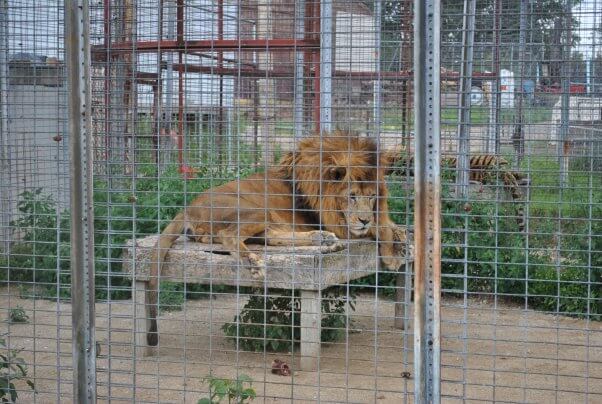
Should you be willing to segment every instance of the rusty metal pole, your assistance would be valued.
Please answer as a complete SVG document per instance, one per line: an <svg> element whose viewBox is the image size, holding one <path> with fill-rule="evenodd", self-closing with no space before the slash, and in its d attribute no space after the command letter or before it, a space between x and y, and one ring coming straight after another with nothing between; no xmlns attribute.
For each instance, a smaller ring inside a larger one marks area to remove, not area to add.
<svg viewBox="0 0 602 404"><path fill-rule="evenodd" d="M440 138L440 0L414 0L414 43L415 145L415 254L414 373L415 379L414 396L416 404L440 402L440 285L441 265Z"/></svg>
<svg viewBox="0 0 602 404"><path fill-rule="evenodd" d="M67 0L65 4L65 44L68 90L68 116L70 147L71 173L71 265L72 278L71 295L72 301L73 399L76 403L96 403L96 372L94 270L94 251L93 228L91 118L89 17L87 0Z"/></svg>

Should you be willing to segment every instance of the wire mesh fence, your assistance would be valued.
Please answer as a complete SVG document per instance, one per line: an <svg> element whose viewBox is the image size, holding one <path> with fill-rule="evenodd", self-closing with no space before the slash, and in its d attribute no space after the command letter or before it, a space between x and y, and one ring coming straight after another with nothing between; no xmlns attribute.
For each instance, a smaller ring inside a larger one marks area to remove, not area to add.
<svg viewBox="0 0 602 404"><path fill-rule="evenodd" d="M94 244L95 318L92 325L79 330L94 340L94 387L98 401L151 402L283 401L358 402L414 402L416 391L446 402L597 402L602 400L602 132L602 8L597 0L565 1L443 1L353 1L102 0L82 3L82 23L89 40L88 116L79 118L90 125L92 179L81 182L92 191ZM71 402L78 363L70 318L83 304L72 292L72 216L70 180L77 172L69 156L68 99L73 94L65 51L65 6L61 1L0 0L1 179L0 185L1 241L0 350L14 366L0 375L0 393L9 397L13 386L22 402Z"/></svg>

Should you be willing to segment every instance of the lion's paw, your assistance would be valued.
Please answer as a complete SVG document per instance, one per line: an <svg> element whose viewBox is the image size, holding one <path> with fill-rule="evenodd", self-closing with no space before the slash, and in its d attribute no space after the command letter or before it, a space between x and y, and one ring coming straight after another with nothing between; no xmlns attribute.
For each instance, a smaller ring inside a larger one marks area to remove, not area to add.
<svg viewBox="0 0 602 404"><path fill-rule="evenodd" d="M313 245L318 246L330 246L335 244L340 241L334 233L326 231L317 230L312 232L311 236Z"/></svg>
<svg viewBox="0 0 602 404"><path fill-rule="evenodd" d="M387 256L381 253L381 261L385 269L392 271L396 271L400 269L400 267L404 264L405 260L405 256Z"/></svg>
<svg viewBox="0 0 602 404"><path fill-rule="evenodd" d="M266 273L265 269L266 265L264 260L260 258L257 254L249 253L245 261L246 266L247 266L251 273L252 278L256 280L261 280L265 279L265 275Z"/></svg>
<svg viewBox="0 0 602 404"><path fill-rule="evenodd" d="M313 245L322 247L322 252L326 253L340 251L345 249L345 245L341 241L334 233L326 231L316 230L318 231L313 231L312 238Z"/></svg>
<svg viewBox="0 0 602 404"><path fill-rule="evenodd" d="M409 248L407 241L407 228L400 226L392 226L392 240L381 242L379 252L383 266L388 270L397 271L405 262L407 253L412 251L405 251Z"/></svg>

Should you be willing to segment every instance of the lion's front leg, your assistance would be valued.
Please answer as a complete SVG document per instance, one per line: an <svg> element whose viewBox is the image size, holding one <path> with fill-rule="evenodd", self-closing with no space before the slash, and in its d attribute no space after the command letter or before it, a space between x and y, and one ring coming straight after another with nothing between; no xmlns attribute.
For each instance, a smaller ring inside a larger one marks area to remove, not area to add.
<svg viewBox="0 0 602 404"><path fill-rule="evenodd" d="M226 230L218 231L218 236L219 240L226 250L227 250L234 256L238 258L242 265L249 269L253 278L257 280L265 279L266 269L265 261L257 254L250 251L244 242L241 236L238 235Z"/></svg>
<svg viewBox="0 0 602 404"><path fill-rule="evenodd" d="M323 252L334 252L342 250L346 247L335 234L331 232L322 230L302 231L292 231L273 229L267 229L265 235L267 244L273 246L318 246L323 247Z"/></svg>
<svg viewBox="0 0 602 404"><path fill-rule="evenodd" d="M398 270L405 261L407 239L405 226L399 226L392 223L382 227L379 232L379 252L382 263L386 269L394 271Z"/></svg>

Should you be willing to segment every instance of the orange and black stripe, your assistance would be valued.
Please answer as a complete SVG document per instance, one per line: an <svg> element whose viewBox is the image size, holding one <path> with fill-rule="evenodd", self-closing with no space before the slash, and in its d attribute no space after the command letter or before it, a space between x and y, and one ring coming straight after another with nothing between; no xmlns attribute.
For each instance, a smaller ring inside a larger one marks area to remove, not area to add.
<svg viewBox="0 0 602 404"><path fill-rule="evenodd" d="M513 201L517 202L521 200L523 196L521 191L520 186L527 178L524 174L513 171L509 169L510 164L507 160L500 156L489 154L470 155L469 168L469 181L485 184L497 183L498 177L511 194ZM414 158L412 154L408 156L402 156L397 162L392 172L400 174L413 175L413 168ZM523 205L518 203L517 208L517 221L520 231L524 230L526 222ZM442 167L456 168L458 163L458 158L455 156L447 156L442 158Z"/></svg>

